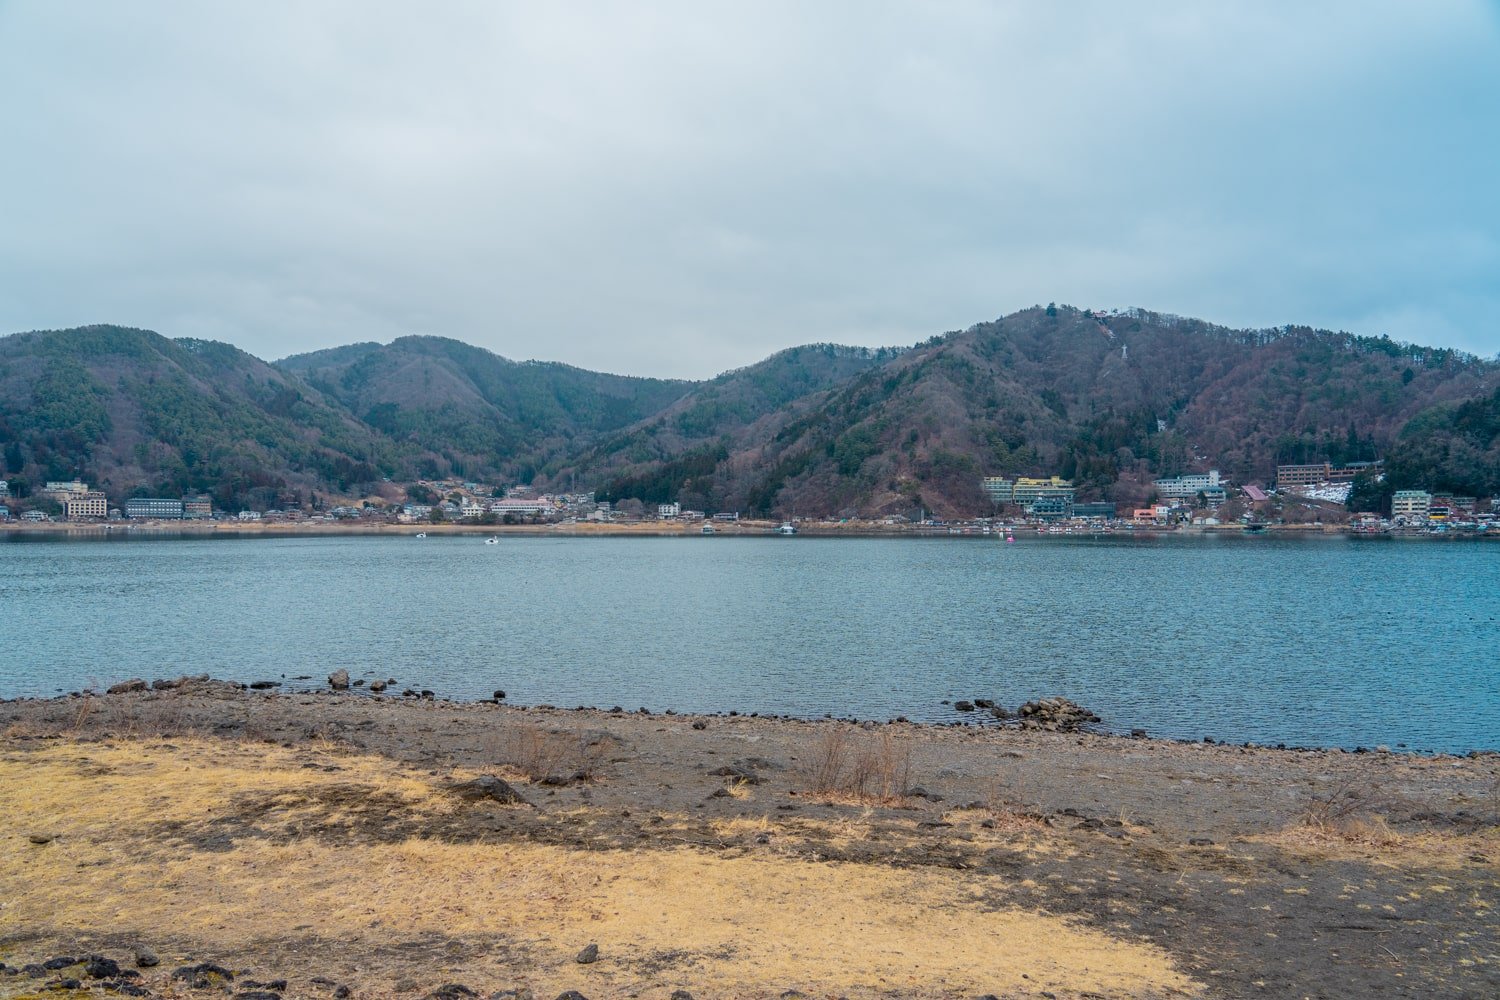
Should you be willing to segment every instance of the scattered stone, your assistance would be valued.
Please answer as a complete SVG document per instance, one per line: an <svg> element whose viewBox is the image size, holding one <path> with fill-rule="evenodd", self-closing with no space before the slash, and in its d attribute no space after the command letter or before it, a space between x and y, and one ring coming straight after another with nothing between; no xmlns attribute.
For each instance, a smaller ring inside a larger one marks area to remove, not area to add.
<svg viewBox="0 0 1500 1000"><path fill-rule="evenodd" d="M350 686L350 678L347 670L340 668L328 676L328 685L334 690L347 690Z"/></svg>
<svg viewBox="0 0 1500 1000"><path fill-rule="evenodd" d="M758 785L762 781L755 770L735 764L730 764L709 771L709 775L728 778L736 782L748 785Z"/></svg>
<svg viewBox="0 0 1500 1000"><path fill-rule="evenodd" d="M148 684L144 679L134 678L113 685L107 689L107 694L114 695L127 693L142 692L148 690Z"/></svg>
<svg viewBox="0 0 1500 1000"><path fill-rule="evenodd" d="M953 703L953 707L956 711L963 712L972 712L976 707L974 703L967 700L960 700Z"/></svg>
<svg viewBox="0 0 1500 1000"><path fill-rule="evenodd" d="M1148 735L1147 731L1143 728L1132 728L1130 731L1130 737L1137 739L1145 739Z"/></svg>
<svg viewBox="0 0 1500 1000"><path fill-rule="evenodd" d="M73 978L61 978L49 984L49 988L56 990L65 991L69 990L76 991L82 989L82 984L80 980Z"/></svg>
<svg viewBox="0 0 1500 1000"><path fill-rule="evenodd" d="M281 682L268 680L259 680L251 682L248 686L251 690L267 690L281 686Z"/></svg>
<svg viewBox="0 0 1500 1000"><path fill-rule="evenodd" d="M281 994L267 990L243 990L233 995L235 1000L283 1000Z"/></svg>
<svg viewBox="0 0 1500 1000"><path fill-rule="evenodd" d="M591 964L597 961L599 956L599 949L597 944L591 943L584 948L576 957L575 961L579 964Z"/></svg>
<svg viewBox="0 0 1500 1000"><path fill-rule="evenodd" d="M87 976L94 979L101 979L119 977L121 970L118 963L101 955L90 955L83 970Z"/></svg>
<svg viewBox="0 0 1500 1000"><path fill-rule="evenodd" d="M558 995L557 1000L587 1000L586 996L575 990L568 990Z"/></svg>
<svg viewBox="0 0 1500 1000"><path fill-rule="evenodd" d="M45 961L41 965L41 969L48 971L56 971L79 963L79 960L69 956L58 956Z"/></svg>
<svg viewBox="0 0 1500 1000"><path fill-rule="evenodd" d="M905 793L907 797L916 798L921 798L933 802L941 802L943 797L928 791L923 786L914 786L907 789Z"/></svg>
<svg viewBox="0 0 1500 1000"><path fill-rule="evenodd" d="M56 835L51 833L33 832L28 835L28 839L31 844L38 845L44 845L49 843L56 839Z"/></svg>
<svg viewBox="0 0 1500 1000"><path fill-rule="evenodd" d="M707 727L707 722L703 720L696 720L691 723L691 728L695 730L705 730Z"/></svg>
<svg viewBox="0 0 1500 1000"><path fill-rule="evenodd" d="M526 805L530 804L516 789L503 779L493 775L483 775L473 780L453 785L450 790L467 801L493 801L506 805Z"/></svg>
<svg viewBox="0 0 1500 1000"><path fill-rule="evenodd" d="M137 945L134 951L134 958L137 966L143 968L149 968L158 965L160 960L158 955L149 947L144 945Z"/></svg>
<svg viewBox="0 0 1500 1000"><path fill-rule="evenodd" d="M48 970L44 969L43 965L36 963L29 963L23 966L21 972L31 978L43 978Z"/></svg>
<svg viewBox="0 0 1500 1000"><path fill-rule="evenodd" d="M1214 846L1214 842L1212 839L1203 837L1195 837L1188 840L1188 845L1199 847Z"/></svg>
<svg viewBox="0 0 1500 1000"><path fill-rule="evenodd" d="M388 685L387 681L376 680L369 683L369 690L373 693L382 693L387 689Z"/></svg>
<svg viewBox="0 0 1500 1000"><path fill-rule="evenodd" d="M669 1000L694 1000L692 994L685 990L678 989L674 991L670 996Z"/></svg>
<svg viewBox="0 0 1500 1000"><path fill-rule="evenodd" d="M333 995L336 1000L347 1000L351 994L350 988L346 985L341 984L335 988Z"/></svg>
<svg viewBox="0 0 1500 1000"><path fill-rule="evenodd" d="M982 698L977 698L973 699L974 706L978 709L994 709L995 703L992 699Z"/></svg>
<svg viewBox="0 0 1500 1000"><path fill-rule="evenodd" d="M535 1000L534 992L528 987L521 987L502 991L498 991L490 995L489 1000Z"/></svg>

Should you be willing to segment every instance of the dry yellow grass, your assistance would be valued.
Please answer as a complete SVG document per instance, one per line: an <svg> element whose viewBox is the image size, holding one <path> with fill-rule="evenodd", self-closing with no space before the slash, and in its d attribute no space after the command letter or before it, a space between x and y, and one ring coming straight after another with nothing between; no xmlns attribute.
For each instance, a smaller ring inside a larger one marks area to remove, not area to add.
<svg viewBox="0 0 1500 1000"><path fill-rule="evenodd" d="M327 792L378 794L410 814L429 815L463 807L428 778L375 757L319 754L336 772L305 768L307 755L265 746L178 741L174 744L59 745L0 753L0 937L20 930L156 932L226 953L294 932L371 945L430 933L507 941L525 957L524 974L487 964L466 971L475 987L506 986L523 979L538 990L581 989L592 998L622 996L669 982L709 996L774 996L789 987L855 996L1089 991L1136 996L1193 994L1199 990L1160 952L1055 916L985 904L1004 886L995 878L867 865L818 863L773 856L725 857L694 850L588 852L526 843L492 845L416 839L360 847L356 854L312 833L286 840L244 839L228 850L201 852L161 834L172 825L234 821L235 803L272 801L277 808L259 821L286 833L339 821ZM601 962L580 967L571 958L588 941L600 944ZM58 836L43 847L28 842L32 831ZM371 981L364 988L377 995L390 989L390 981ZM670 973L653 971L670 952Z"/></svg>
<svg viewBox="0 0 1500 1000"><path fill-rule="evenodd" d="M1271 844L1306 857L1322 860L1356 860L1389 867L1410 868L1416 867L1473 869L1475 854L1493 858L1500 857L1500 831L1492 827L1481 832L1461 833L1434 830L1403 832L1393 829L1381 815L1347 817L1327 822L1298 822L1277 831L1247 839Z"/></svg>

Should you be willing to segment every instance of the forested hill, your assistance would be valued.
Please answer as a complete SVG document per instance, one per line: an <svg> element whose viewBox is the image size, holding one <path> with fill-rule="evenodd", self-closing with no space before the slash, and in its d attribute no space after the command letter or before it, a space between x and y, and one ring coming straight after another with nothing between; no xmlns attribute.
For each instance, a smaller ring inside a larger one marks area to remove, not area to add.
<svg viewBox="0 0 1500 1000"><path fill-rule="evenodd" d="M4 444L2 466L19 491L44 480L81 478L105 489L116 500L142 490L167 495L201 491L213 493L227 507L250 497L274 503L279 494L354 490L398 464L398 447L299 379L229 345L198 340L171 340L149 331L111 326L94 326L70 330L26 333L0 338L0 439Z"/></svg>
<svg viewBox="0 0 1500 1000"><path fill-rule="evenodd" d="M603 374L556 363L511 361L488 351L443 337L401 337L389 345L361 344L287 358L276 363L283 371L299 375L326 397L336 400L371 428L422 453L420 474L477 479L496 475L529 482L545 455L572 450L576 442L638 422L662 410L689 392L691 382Z"/></svg>
<svg viewBox="0 0 1500 1000"><path fill-rule="evenodd" d="M1152 477L1217 467L1235 481L1269 481L1278 462L1370 460L1385 453L1409 419L1435 405L1466 400L1494 385L1499 367L1460 353L1304 328L1247 331L1137 310L1106 314L1063 307L1035 308L924 342L827 389L803 397L750 424L727 424L691 437L658 419L579 457L579 478L601 483L609 495L677 499L692 506L778 512L870 514L923 508L948 516L987 510L978 484L981 474L1060 474L1078 480L1085 496L1135 502L1149 494ZM677 405L690 410L695 395Z"/></svg>
<svg viewBox="0 0 1500 1000"><path fill-rule="evenodd" d="M108 326L0 337L0 473L21 483L80 477L102 485L114 497L213 491L224 505L272 506L290 493L362 494L384 480L449 477L600 491L607 496L773 514L873 514L917 508L954 516L985 511L977 480L984 474L1060 474L1077 479L1085 497L1140 500L1154 476L1216 467L1237 482L1270 480L1277 462L1392 458L1393 481L1461 483L1471 494L1500 488L1492 423L1500 365L1456 352L1297 327L1247 331L1138 310L1105 314L1065 307L1037 307L901 349L874 350L823 344L787 349L757 364L702 382L622 377L548 363L510 361L482 349L438 337L404 337L388 345L357 344L266 363L230 346Z"/></svg>

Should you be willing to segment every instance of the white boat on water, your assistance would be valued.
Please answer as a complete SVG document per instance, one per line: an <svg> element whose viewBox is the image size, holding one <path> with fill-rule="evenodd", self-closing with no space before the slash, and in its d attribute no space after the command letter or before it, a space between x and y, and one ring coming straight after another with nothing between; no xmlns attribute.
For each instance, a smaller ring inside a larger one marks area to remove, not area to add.
<svg viewBox="0 0 1500 1000"><path fill-rule="evenodd" d="M414 537L418 539L425 539L428 535L424 532L416 533Z"/></svg>
<svg viewBox="0 0 1500 1000"><path fill-rule="evenodd" d="M795 535L797 531L796 527L790 523L783 523L778 529L778 533L782 535Z"/></svg>
<svg viewBox="0 0 1500 1000"><path fill-rule="evenodd" d="M499 543L499 540L498 536L492 536L485 539L485 544L490 545L494 545Z"/></svg>

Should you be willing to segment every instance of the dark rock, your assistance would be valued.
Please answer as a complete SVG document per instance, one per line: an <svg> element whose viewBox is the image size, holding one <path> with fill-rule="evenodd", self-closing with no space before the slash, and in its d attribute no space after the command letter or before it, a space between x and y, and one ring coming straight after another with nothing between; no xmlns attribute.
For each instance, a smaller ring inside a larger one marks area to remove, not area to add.
<svg viewBox="0 0 1500 1000"><path fill-rule="evenodd" d="M695 720L690 726L695 730L705 730L707 727L707 722L703 720Z"/></svg>
<svg viewBox="0 0 1500 1000"><path fill-rule="evenodd" d="M1142 728L1133 728L1130 732L1130 737L1138 739L1143 739L1147 738L1148 734L1146 730Z"/></svg>
<svg viewBox="0 0 1500 1000"><path fill-rule="evenodd" d="M328 676L328 683L331 688L335 690L347 690L350 686L350 678L347 670L340 668Z"/></svg>
<svg viewBox="0 0 1500 1000"><path fill-rule="evenodd" d="M694 1000L692 994L685 990L678 989L674 991L670 996L669 1000Z"/></svg>
<svg viewBox="0 0 1500 1000"><path fill-rule="evenodd" d="M587 1000L586 996L575 990L568 990L558 995L557 1000Z"/></svg>
<svg viewBox="0 0 1500 1000"><path fill-rule="evenodd" d="M51 971L59 970L77 964L79 964L80 960L67 956L58 956L45 961L40 965L44 970Z"/></svg>
<svg viewBox="0 0 1500 1000"><path fill-rule="evenodd" d="M1209 838L1197 837L1188 839L1188 845L1201 847L1214 845L1214 841Z"/></svg>
<svg viewBox="0 0 1500 1000"><path fill-rule="evenodd" d="M159 964L159 957L150 947L143 945L137 945L134 951L134 956L135 962L138 967L145 968L153 967Z"/></svg>
<svg viewBox="0 0 1500 1000"><path fill-rule="evenodd" d="M193 989L210 989L219 987L234 980L234 974L229 970L216 964L204 962L193 966L180 967L171 973L171 979L187 982Z"/></svg>
<svg viewBox="0 0 1500 1000"><path fill-rule="evenodd" d="M506 697L506 692L501 689L496 689L492 696L494 701L503 701Z"/></svg>
<svg viewBox="0 0 1500 1000"><path fill-rule="evenodd" d="M61 978L49 984L49 988L59 990L67 990L76 991L81 989L82 985L81 981L75 978Z"/></svg>
<svg viewBox="0 0 1500 1000"><path fill-rule="evenodd" d="M755 770L785 771L787 766L779 761L764 757L756 756L752 756L733 760L732 766Z"/></svg>
<svg viewBox="0 0 1500 1000"><path fill-rule="evenodd" d="M41 978L46 975L46 971L41 964L35 963L30 963L22 967L21 972L31 978Z"/></svg>
<svg viewBox="0 0 1500 1000"><path fill-rule="evenodd" d="M943 797L930 792L921 786L914 786L907 789L905 793L907 797L920 798L934 802L941 802Z"/></svg>
<svg viewBox="0 0 1500 1000"><path fill-rule="evenodd" d="M752 785L759 785L761 780L756 772L752 769L733 764L719 767L708 772L712 776L726 777L743 784Z"/></svg>
<svg viewBox="0 0 1500 1000"><path fill-rule="evenodd" d="M164 679L157 679L152 681L151 686L152 690L170 690L178 687L183 683L181 679L172 680Z"/></svg>
<svg viewBox="0 0 1500 1000"><path fill-rule="evenodd" d="M38 845L44 845L50 843L56 838L56 834L37 832L28 833L28 839L31 844Z"/></svg>
<svg viewBox="0 0 1500 1000"><path fill-rule="evenodd" d="M512 989L494 992L490 995L489 1000L535 1000L535 993L528 987L519 987Z"/></svg>
<svg viewBox="0 0 1500 1000"><path fill-rule="evenodd" d="M459 984L445 984L427 995L426 1000L467 1000L467 998L476 998L478 994L466 986Z"/></svg>
<svg viewBox="0 0 1500 1000"><path fill-rule="evenodd" d="M995 703L992 699L980 698L975 698L973 701L974 706L979 709L992 709L995 707Z"/></svg>
<svg viewBox="0 0 1500 1000"><path fill-rule="evenodd" d="M965 700L959 700L954 703L953 707L956 711L963 712L972 712L975 708L975 703Z"/></svg>
<svg viewBox="0 0 1500 1000"><path fill-rule="evenodd" d="M578 953L575 960L578 964L591 964L597 961L599 956L599 949L597 944L591 943Z"/></svg>
<svg viewBox="0 0 1500 1000"><path fill-rule="evenodd" d="M346 985L340 985L334 989L333 995L336 1000L347 1000L351 994L350 988Z"/></svg>
<svg viewBox="0 0 1500 1000"><path fill-rule="evenodd" d="M148 684L144 679L134 678L113 685L107 689L107 694L114 695L127 693L142 692L148 690Z"/></svg>
<svg viewBox="0 0 1500 1000"><path fill-rule="evenodd" d="M336 985L335 981L329 978L322 976L313 976L309 981L314 984L325 987L332 987Z"/></svg>
<svg viewBox="0 0 1500 1000"><path fill-rule="evenodd" d="M252 690L266 690L279 687L282 682L276 681L264 680L252 681L248 686Z"/></svg>
<svg viewBox="0 0 1500 1000"><path fill-rule="evenodd" d="M387 681L375 680L369 683L369 690L373 693L379 693L383 692L387 689L388 685Z"/></svg>
<svg viewBox="0 0 1500 1000"><path fill-rule="evenodd" d="M275 992L285 992L289 986L286 979L277 979L266 984L266 988Z"/></svg>
<svg viewBox="0 0 1500 1000"><path fill-rule="evenodd" d="M428 700L435 700L435 693L430 690L424 689L420 691L420 698Z"/></svg>
<svg viewBox="0 0 1500 1000"><path fill-rule="evenodd" d="M112 994L136 997L151 997L151 992L145 987L132 983L121 982L113 984L106 984L108 989Z"/></svg>
<svg viewBox="0 0 1500 1000"><path fill-rule="evenodd" d="M493 801L508 805L529 805L526 799L507 782L493 775L483 775L473 780L450 786L450 790L467 801Z"/></svg>
<svg viewBox="0 0 1500 1000"><path fill-rule="evenodd" d="M233 995L236 1000L283 1000L280 994L267 990L243 990Z"/></svg>
<svg viewBox="0 0 1500 1000"><path fill-rule="evenodd" d="M100 979L118 977L121 971L119 964L115 961L99 955L91 955L87 960L84 971L87 976L94 979Z"/></svg>
<svg viewBox="0 0 1500 1000"><path fill-rule="evenodd" d="M1019 710L1022 728L1058 732L1074 732L1089 724L1101 721L1098 715L1065 698L1058 697L1033 700L1023 704Z"/></svg>
<svg viewBox="0 0 1500 1000"><path fill-rule="evenodd" d="M353 682L353 687L364 687L367 682L363 679L358 679Z"/></svg>

